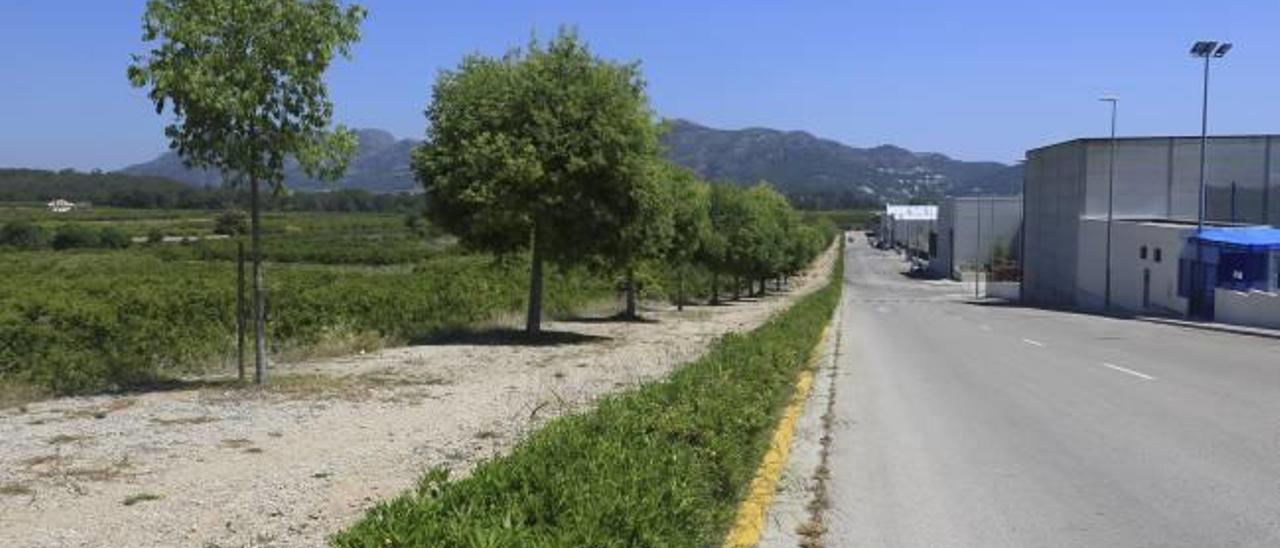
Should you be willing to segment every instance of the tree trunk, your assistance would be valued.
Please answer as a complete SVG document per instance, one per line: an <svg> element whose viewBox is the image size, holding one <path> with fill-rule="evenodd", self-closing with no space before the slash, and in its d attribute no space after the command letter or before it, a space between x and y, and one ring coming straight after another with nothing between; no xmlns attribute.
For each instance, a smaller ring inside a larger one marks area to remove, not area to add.
<svg viewBox="0 0 1280 548"><path fill-rule="evenodd" d="M677 305L677 311L684 311L685 297L685 270L682 266L678 272Z"/></svg>
<svg viewBox="0 0 1280 548"><path fill-rule="evenodd" d="M264 275L261 262L260 235L261 224L260 219L259 192L259 182L255 176L251 181L251 245L253 308L255 336L255 383L261 385L265 384L267 379L267 355L265 325Z"/></svg>
<svg viewBox="0 0 1280 548"><path fill-rule="evenodd" d="M637 320L637 314L636 289L634 271L631 267L626 272L625 294L626 300L624 318L628 320Z"/></svg>
<svg viewBox="0 0 1280 548"><path fill-rule="evenodd" d="M775 291L779 291L779 293L782 289L783 278L780 274L779 276L775 278Z"/></svg>
<svg viewBox="0 0 1280 548"><path fill-rule="evenodd" d="M236 306L235 310L237 333L237 362L238 380L243 383L247 378L246 367L247 309L245 301L246 278L244 241L240 239L237 243L237 275Z"/></svg>
<svg viewBox="0 0 1280 548"><path fill-rule="evenodd" d="M712 286L711 305L720 305L721 303L719 291L719 286L718 282L719 278L718 272L712 272Z"/></svg>
<svg viewBox="0 0 1280 548"><path fill-rule="evenodd" d="M733 300L737 301L741 299L741 277L735 274L734 279Z"/></svg>
<svg viewBox="0 0 1280 548"><path fill-rule="evenodd" d="M541 333L541 314L543 291L543 259L542 242L540 242L535 228L532 242L530 271L529 294L526 327L526 334L535 335Z"/></svg>

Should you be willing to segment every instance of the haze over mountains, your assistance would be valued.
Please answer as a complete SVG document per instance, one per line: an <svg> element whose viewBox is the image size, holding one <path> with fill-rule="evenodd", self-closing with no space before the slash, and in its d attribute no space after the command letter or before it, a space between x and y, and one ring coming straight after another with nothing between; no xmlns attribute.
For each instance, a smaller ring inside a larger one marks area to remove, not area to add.
<svg viewBox="0 0 1280 548"><path fill-rule="evenodd" d="M1021 167L992 162L965 162L935 153L919 153L886 144L872 148L855 148L801 131L782 131L764 128L733 130L714 129L683 120L673 120L663 140L673 161L691 168L704 178L749 184L765 179L805 206L844 207L890 201L931 200L946 195L1017 194L1021 187ZM297 165L287 167L286 184L292 189L357 188L381 192L418 190L409 167L410 154L418 140L397 138L380 129L357 130L360 148L345 177L333 186L307 177ZM126 167L122 173L166 177L194 185L217 185L222 177L216 172L187 169L174 152L167 152L152 161Z"/></svg>

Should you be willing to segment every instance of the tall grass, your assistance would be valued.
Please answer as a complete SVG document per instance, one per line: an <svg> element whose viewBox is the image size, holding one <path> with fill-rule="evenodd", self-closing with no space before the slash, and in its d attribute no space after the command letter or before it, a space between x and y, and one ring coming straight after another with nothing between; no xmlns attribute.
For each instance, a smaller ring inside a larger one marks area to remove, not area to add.
<svg viewBox="0 0 1280 548"><path fill-rule="evenodd" d="M667 379L625 394L604 399L594 411L554 420L507 455L481 464L469 478L451 482L444 471L429 472L414 490L370 510L362 521L333 539L334 545L347 548L430 546L486 547L527 546L718 546L766 448L780 410L791 395L796 374L804 367L840 297L840 266L827 287L806 297L752 333L726 336L704 357L684 367Z"/></svg>

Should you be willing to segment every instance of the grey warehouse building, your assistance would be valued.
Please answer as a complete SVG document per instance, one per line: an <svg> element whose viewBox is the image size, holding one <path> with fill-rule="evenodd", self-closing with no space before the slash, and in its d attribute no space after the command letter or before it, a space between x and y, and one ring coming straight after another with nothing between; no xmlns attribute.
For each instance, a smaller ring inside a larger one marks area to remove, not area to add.
<svg viewBox="0 0 1280 548"><path fill-rule="evenodd" d="M959 280L965 271L984 270L992 264L1000 253L1016 259L1021 253L1020 236L1023 200L1021 196L1001 197L946 197L939 208L937 224L931 247L933 251L928 270L935 275Z"/></svg>
<svg viewBox="0 0 1280 548"><path fill-rule="evenodd" d="M1121 138L1116 141L1112 238L1111 304L1120 310L1213 316L1214 291L1224 289L1223 277L1234 279L1233 292L1247 291L1249 299L1272 297L1280 284L1280 249L1267 239L1265 225L1280 225L1280 135L1211 137L1207 146L1206 224L1225 231L1264 228L1249 232L1248 247L1231 247L1237 238L1227 237L1220 243L1196 234L1199 195L1200 139L1196 137ZM1036 305L1100 310L1105 307L1108 188L1111 141L1107 139L1077 139L1028 151L1025 164L1024 199L1025 214L1022 301Z"/></svg>

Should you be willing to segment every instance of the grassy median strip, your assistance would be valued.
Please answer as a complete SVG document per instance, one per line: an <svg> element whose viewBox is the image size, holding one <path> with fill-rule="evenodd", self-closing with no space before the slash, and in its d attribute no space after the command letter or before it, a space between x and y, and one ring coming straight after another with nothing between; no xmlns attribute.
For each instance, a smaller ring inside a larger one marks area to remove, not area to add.
<svg viewBox="0 0 1280 548"><path fill-rule="evenodd" d="M450 483L442 470L428 473L415 490L375 507L358 523L332 540L339 547L442 546L717 546L722 540L768 446L777 418L793 391L796 378L819 339L839 299L841 273L838 265L831 282L749 334L725 336L708 354L664 380L602 401L594 411L554 420L507 455L479 465L470 477Z"/></svg>

